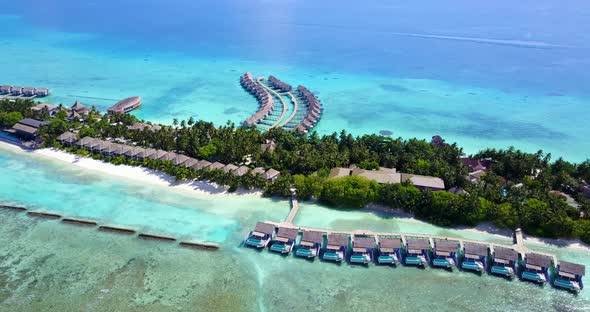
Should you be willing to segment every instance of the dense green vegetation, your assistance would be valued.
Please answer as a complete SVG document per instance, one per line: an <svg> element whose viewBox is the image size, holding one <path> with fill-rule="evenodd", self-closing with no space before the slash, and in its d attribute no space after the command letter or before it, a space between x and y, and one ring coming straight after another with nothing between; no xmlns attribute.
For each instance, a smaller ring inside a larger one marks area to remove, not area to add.
<svg viewBox="0 0 590 312"><path fill-rule="evenodd" d="M484 158L494 160L491 168L476 184L466 180L467 170L459 160L464 151L455 144L432 144L424 140L393 138L377 135L352 136L344 131L323 136L313 133L308 136L279 129L273 129L264 133L252 128L242 128L230 123L217 127L211 123L192 119L177 121L156 131L147 130L133 131L126 128L139 120L130 115L102 116L93 109L87 121L67 120L63 113L52 119L44 111L34 114L30 111L31 103L0 101L0 122L9 126L17 116L16 111L23 116L52 120L49 125L41 129L39 134L47 146L55 145L55 137L67 130L78 130L80 137L89 136L100 138L121 138L135 142L139 145L182 153L195 158L225 163L246 164L250 167L274 168L282 172L281 177L272 183L251 175L239 177L217 170L199 171L174 166L171 162L153 161L137 162L121 157L103 159L118 164L140 165L164 171L180 180L197 179L228 185L232 191L239 187L263 189L267 195L288 196L293 185L301 199L316 199L330 206L356 208L375 203L409 212L424 220L443 226L472 225L488 221L501 228L521 227L527 233L543 237L578 237L590 243L590 219L586 219L590 210L590 201L579 192L580 185L590 180L590 160L577 164L558 159L552 162L550 154L522 152L513 148L505 150L487 149L472 157L479 159ZM464 190L460 193L420 191L409 183L381 185L358 176L328 179L329 168L346 167L356 163L360 168L394 167L403 172L441 177L448 187L458 186ZM554 194L552 189L571 195L576 201L577 209L568 204L563 196ZM277 143L274 151L262 149L261 144L268 141ZM88 153L74 148L71 152Z"/></svg>

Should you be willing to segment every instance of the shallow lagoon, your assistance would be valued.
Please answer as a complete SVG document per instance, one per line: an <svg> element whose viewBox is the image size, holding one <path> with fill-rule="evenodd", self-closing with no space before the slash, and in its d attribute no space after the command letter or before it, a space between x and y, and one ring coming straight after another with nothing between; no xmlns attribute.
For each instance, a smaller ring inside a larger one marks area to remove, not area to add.
<svg viewBox="0 0 590 312"><path fill-rule="evenodd" d="M584 291L578 296L547 287L543 288L518 281L509 282L492 276L430 269L423 270L406 267L362 267L310 261L240 247L241 241L258 220L282 220L288 212L288 202L248 196L196 195L188 192L118 180L105 176L82 172L43 157L2 149L0 154L1 202L95 220L102 224L117 224L185 239L214 241L221 245L220 252L207 252L180 248L174 244L149 241L31 217L11 211L0 211L0 311L50 311L59 306L62 311L166 311L181 310L264 311L304 309L314 311L366 311L384 309L396 311L433 309L471 311L582 311L590 307L590 294ZM509 238L466 230L443 229L409 218L380 216L374 213L328 209L312 203L303 203L295 222L303 225L352 230L362 228L440 234L508 243ZM590 265L588 249L561 248L539 244L534 248L555 253L567 259Z"/></svg>

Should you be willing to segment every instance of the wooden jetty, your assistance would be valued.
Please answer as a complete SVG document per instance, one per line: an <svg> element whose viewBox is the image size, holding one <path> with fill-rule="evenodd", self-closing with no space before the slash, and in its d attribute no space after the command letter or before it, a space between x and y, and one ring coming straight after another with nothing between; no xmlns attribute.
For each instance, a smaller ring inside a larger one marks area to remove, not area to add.
<svg viewBox="0 0 590 312"><path fill-rule="evenodd" d="M108 226L99 226L99 230L102 231L108 232L112 232L124 234L135 234L136 232L135 230L131 229L118 227Z"/></svg>
<svg viewBox="0 0 590 312"><path fill-rule="evenodd" d="M98 225L97 222L88 220L84 220L68 218L65 218L61 220L64 223L72 224L76 225L87 226L96 226Z"/></svg>
<svg viewBox="0 0 590 312"><path fill-rule="evenodd" d="M196 242L190 242L184 241L179 243L179 245L183 247L190 248L205 250L210 251L216 251L220 249L219 245L210 243Z"/></svg>
<svg viewBox="0 0 590 312"><path fill-rule="evenodd" d="M27 208L15 206L4 205L0 205L0 209L7 209L17 211L26 211L27 209Z"/></svg>
<svg viewBox="0 0 590 312"><path fill-rule="evenodd" d="M48 213L43 212L30 211L26 213L28 214L26 215L37 217L47 218L52 219L61 219L62 217L62 216L58 214Z"/></svg>
<svg viewBox="0 0 590 312"><path fill-rule="evenodd" d="M151 234L142 233L138 235L138 237L143 239L152 240L165 241L172 242L176 241L176 238L164 236L157 235Z"/></svg>

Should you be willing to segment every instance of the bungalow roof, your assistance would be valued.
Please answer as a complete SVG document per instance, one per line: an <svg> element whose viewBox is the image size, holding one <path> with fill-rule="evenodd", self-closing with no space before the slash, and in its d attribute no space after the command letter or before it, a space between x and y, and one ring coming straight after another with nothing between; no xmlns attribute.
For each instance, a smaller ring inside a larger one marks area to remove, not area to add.
<svg viewBox="0 0 590 312"><path fill-rule="evenodd" d="M192 168L196 170L200 170L202 169L209 168L211 166L211 162L210 162L206 160L200 160L191 167Z"/></svg>
<svg viewBox="0 0 590 312"><path fill-rule="evenodd" d="M275 228L276 227L272 224L262 222L258 222L255 227L255 229L254 231L262 233L271 235L274 234Z"/></svg>
<svg viewBox="0 0 590 312"><path fill-rule="evenodd" d="M459 247L459 242L454 240L437 240L439 241L435 241L435 247L436 251L447 252L457 252Z"/></svg>
<svg viewBox="0 0 590 312"><path fill-rule="evenodd" d="M353 169L347 168L333 168L330 170L329 177L330 178L336 178L341 177L348 176L351 174L352 170Z"/></svg>
<svg viewBox="0 0 590 312"><path fill-rule="evenodd" d="M219 162L216 162L212 164L207 168L211 170L217 169L221 169L226 166L224 165L226 164L223 164Z"/></svg>
<svg viewBox="0 0 590 312"><path fill-rule="evenodd" d="M314 231L304 231L302 237L301 241L316 243L320 243L319 244L323 243L323 234L322 232Z"/></svg>
<svg viewBox="0 0 590 312"><path fill-rule="evenodd" d="M349 237L350 236L346 235L331 234L327 236L328 245L343 246L348 246Z"/></svg>
<svg viewBox="0 0 590 312"><path fill-rule="evenodd" d="M517 261L518 259L518 252L513 249L510 248L496 247L494 249L494 258L503 259L501 260Z"/></svg>
<svg viewBox="0 0 590 312"><path fill-rule="evenodd" d="M249 172L249 168L245 166L240 166L240 167L234 170L233 173L234 175L238 176L242 176Z"/></svg>
<svg viewBox="0 0 590 312"><path fill-rule="evenodd" d="M414 186L421 187L437 189L445 189L444 181L437 177L426 176L401 173L401 180L403 181L410 180Z"/></svg>
<svg viewBox="0 0 590 312"><path fill-rule="evenodd" d="M376 244L376 241L374 237L354 236L353 241L353 248L374 248Z"/></svg>
<svg viewBox="0 0 590 312"><path fill-rule="evenodd" d="M535 253L527 253L525 259L527 264L538 266L545 268L547 268L551 266L551 257L548 256Z"/></svg>
<svg viewBox="0 0 590 312"><path fill-rule="evenodd" d="M464 250L465 254L469 254L481 256L487 256L488 252L488 246L481 244L469 243L465 243L464 246Z"/></svg>
<svg viewBox="0 0 590 312"><path fill-rule="evenodd" d="M262 175L262 177L268 180L272 179L280 175L280 172L276 170L271 168Z"/></svg>
<svg viewBox="0 0 590 312"><path fill-rule="evenodd" d="M293 228L279 227L277 235L277 237L280 237L289 239L294 240L297 238L299 230L295 228Z"/></svg>
<svg viewBox="0 0 590 312"><path fill-rule="evenodd" d="M400 248L401 246L401 239L399 238L379 237L379 247L382 248L388 248L386 249L393 248Z"/></svg>
<svg viewBox="0 0 590 312"><path fill-rule="evenodd" d="M426 250L432 248L428 239L414 238L409 238L406 240L407 242L408 249L415 250Z"/></svg>
<svg viewBox="0 0 590 312"><path fill-rule="evenodd" d="M223 171L226 173L230 173L238 168L236 165L232 164L228 164L222 168L222 172Z"/></svg>
<svg viewBox="0 0 590 312"><path fill-rule="evenodd" d="M585 266L580 264L573 263L564 261L560 261L559 264L559 272L571 273L576 275L583 276L585 275Z"/></svg>

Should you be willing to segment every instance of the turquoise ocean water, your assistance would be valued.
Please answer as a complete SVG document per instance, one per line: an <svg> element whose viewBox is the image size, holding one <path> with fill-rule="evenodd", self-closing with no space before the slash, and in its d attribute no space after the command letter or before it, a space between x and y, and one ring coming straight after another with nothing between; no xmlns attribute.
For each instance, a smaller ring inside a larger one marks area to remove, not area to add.
<svg viewBox="0 0 590 312"><path fill-rule="evenodd" d="M273 74L290 83L304 85L318 94L326 110L317 130L324 134L344 128L356 134L390 130L397 136L427 138L437 133L473 152L486 146L501 147L512 145L534 152L539 148L578 162L589 157L590 144L583 130L590 115L587 86L590 82L589 35L590 7L582 0L564 4L553 1L495 1L492 5L460 0L447 3L425 0L411 2L283 1L124 1L22 0L17 6L1 0L0 27L10 34L0 37L0 84L44 86L55 90L48 102L69 104L77 100L104 109L126 96L141 95L145 105L133 113L142 118L171 124L172 118L200 118L222 124L228 120L240 123L256 109L256 101L239 87L238 76L246 71L265 76ZM204 196L92 174L35 155L14 152L0 147L0 204L14 204L191 240L213 241L221 245L219 253L202 252L30 218L8 211L0 211L0 311L274 311L278 310L343 311L406 310L475 311L589 311L590 295L586 290L578 296L517 281L511 282L489 276L427 269L340 266L280 256L238 247L243 238L258 220L282 220L288 211L288 202L252 197ZM506 242L508 238L436 227L407 218L384 217L364 212L337 211L306 203L295 220L297 224L350 230L361 228L428 233ZM589 251L539 244L532 248L556 253L559 257L590 266Z"/></svg>

